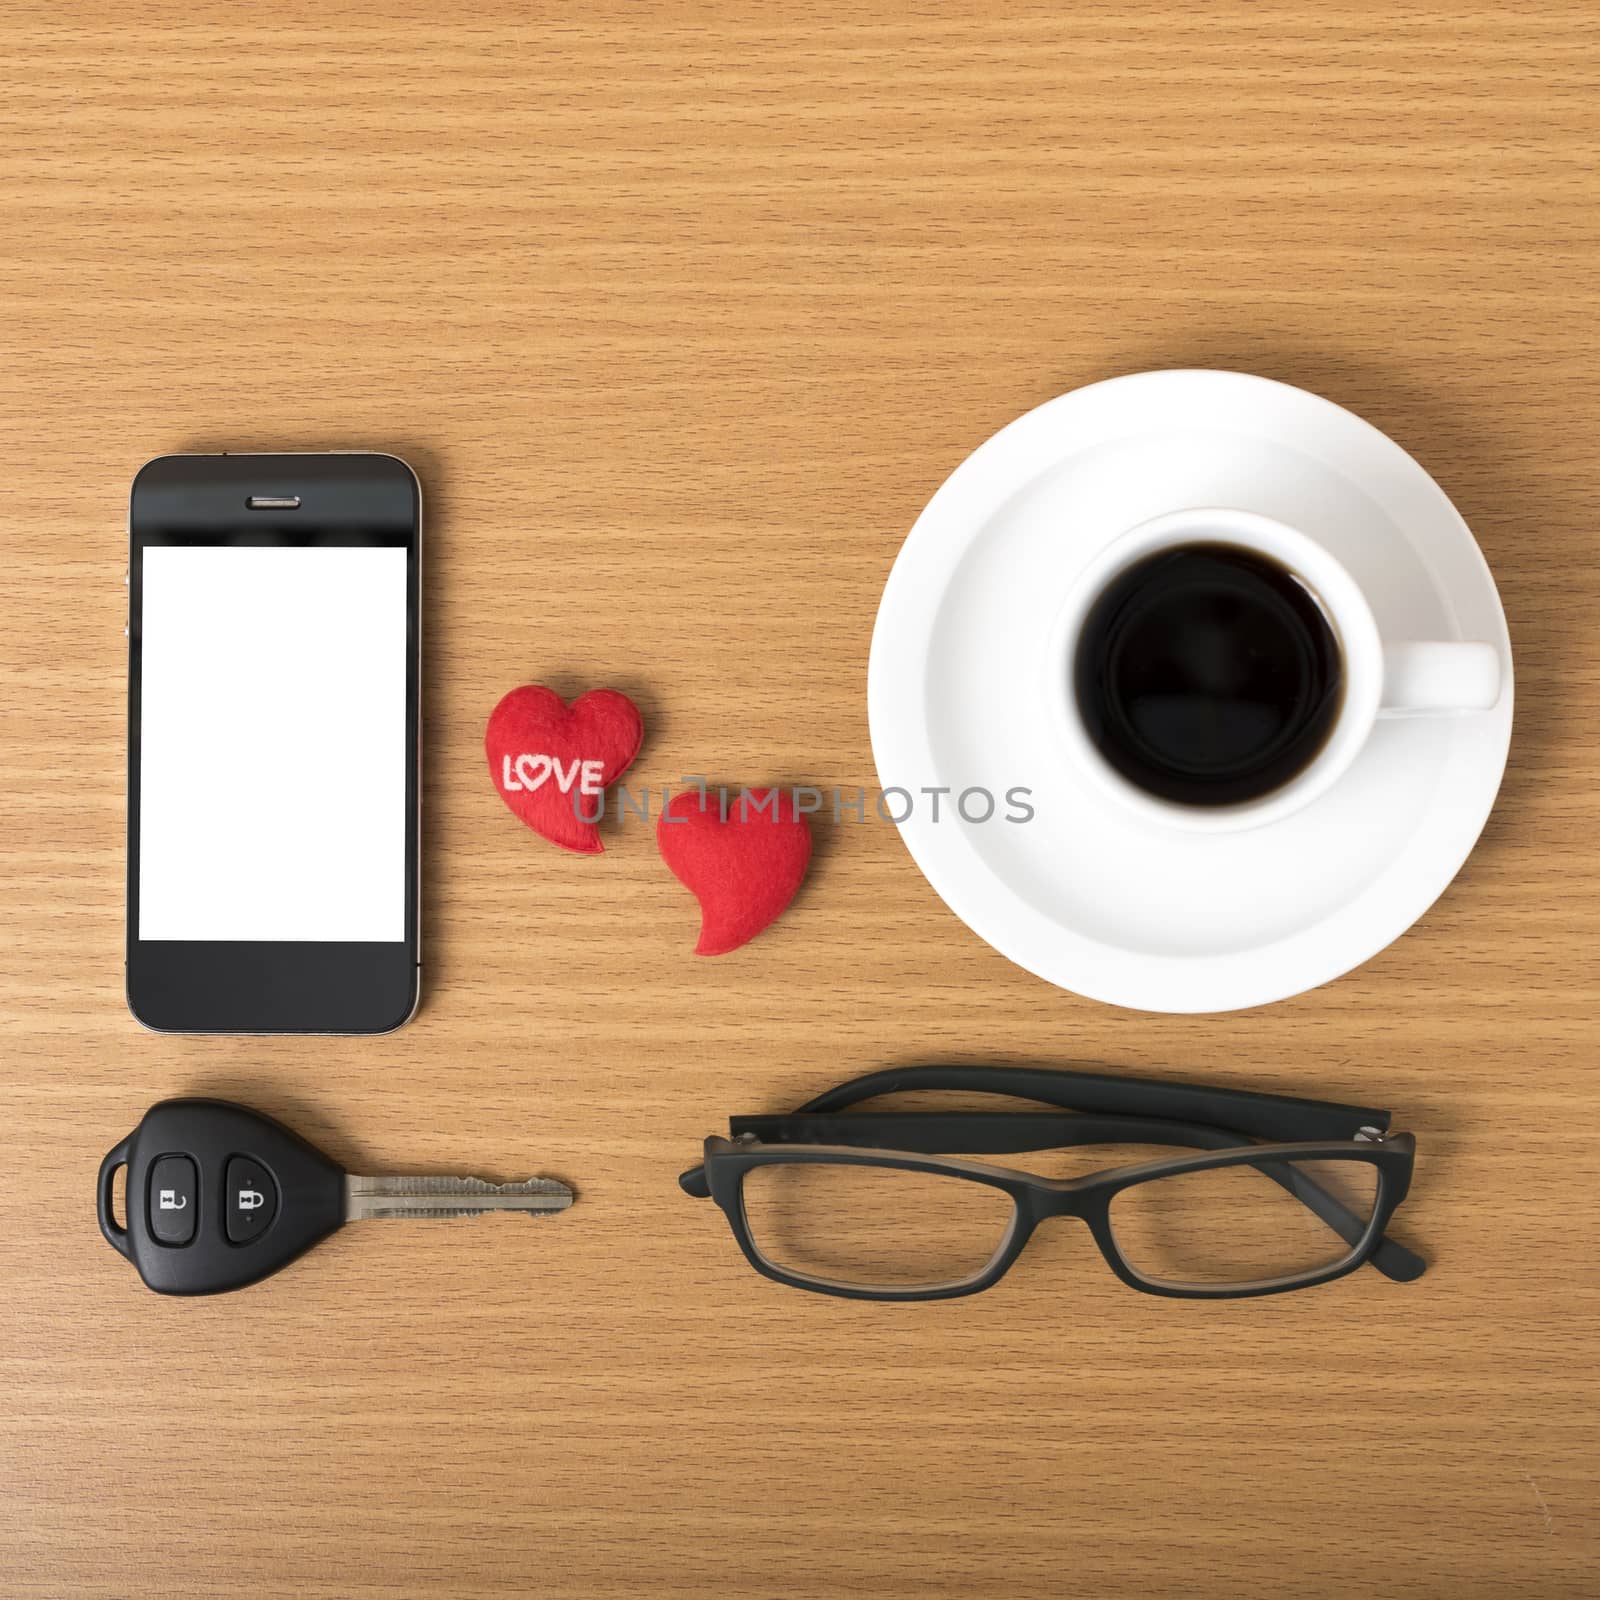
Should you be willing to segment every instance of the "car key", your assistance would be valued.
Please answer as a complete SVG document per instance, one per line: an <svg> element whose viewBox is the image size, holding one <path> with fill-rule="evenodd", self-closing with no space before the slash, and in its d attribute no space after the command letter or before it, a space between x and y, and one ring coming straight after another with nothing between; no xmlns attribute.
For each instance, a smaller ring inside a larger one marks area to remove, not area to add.
<svg viewBox="0 0 1600 1600"><path fill-rule="evenodd" d="M133 1133L106 1155L99 1172L97 1200L100 1227L109 1244L133 1263L148 1288L171 1295L202 1295L240 1288L276 1272L349 1220L469 1217L496 1210L536 1215L566 1210L574 1198L569 1187L548 1177L497 1185L474 1178L420 1176L368 1177L348 1175L282 1124L239 1105L210 1099L171 1099L151 1107ZM111 1207L113 1177L125 1165L125 1226L117 1225Z"/></svg>

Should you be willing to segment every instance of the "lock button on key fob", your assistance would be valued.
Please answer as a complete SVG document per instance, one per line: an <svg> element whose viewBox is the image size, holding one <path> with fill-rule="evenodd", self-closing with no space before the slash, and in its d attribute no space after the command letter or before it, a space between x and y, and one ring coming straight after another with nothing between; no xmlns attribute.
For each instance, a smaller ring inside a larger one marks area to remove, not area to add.
<svg viewBox="0 0 1600 1600"><path fill-rule="evenodd" d="M229 1160L225 1170L223 1200L226 1236L232 1244L245 1244L257 1238L272 1224L277 1208L276 1185L270 1173L257 1162L247 1157L234 1157Z"/></svg>

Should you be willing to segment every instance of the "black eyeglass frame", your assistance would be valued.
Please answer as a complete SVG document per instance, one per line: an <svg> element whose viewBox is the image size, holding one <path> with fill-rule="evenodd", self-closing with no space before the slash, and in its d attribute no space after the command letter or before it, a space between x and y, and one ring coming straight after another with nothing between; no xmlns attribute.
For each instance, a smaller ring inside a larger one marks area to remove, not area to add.
<svg viewBox="0 0 1600 1600"><path fill-rule="evenodd" d="M1387 1135L1389 1112L1282 1096L1039 1068L980 1069L933 1066L869 1074L826 1092L792 1115L730 1118L730 1138L709 1137L703 1165L683 1174L679 1182L689 1195L712 1198L724 1213L746 1259L763 1276L798 1288L844 1298L897 1301L955 1298L983 1291L1004 1277L1043 1220L1067 1215L1084 1221L1111 1270L1128 1286L1157 1296L1198 1299L1247 1298L1299 1289L1343 1277L1369 1262L1394 1281L1411 1281L1426 1271L1423 1259L1385 1235L1389 1221L1409 1190L1416 1143L1410 1134ZM992 1258L973 1274L936 1284L907 1287L859 1285L791 1271L764 1257L752 1234L742 1200L746 1174L756 1167L785 1163L859 1165L915 1171L989 1185L1012 1201L1012 1219ZM1252 1164L1291 1191L1351 1246L1347 1256L1304 1272L1237 1284L1183 1284L1150 1277L1129 1263L1117 1243L1109 1209L1118 1192L1158 1178ZM1073 1179L1052 1179L940 1151L993 1154L1116 1141L1197 1146L1197 1153L1119 1167ZM962 1112L842 1113L851 1105L887 1094L930 1089L995 1094L1076 1109L1042 1113ZM1375 1168L1376 1191L1372 1213L1364 1222L1291 1162L1358 1160Z"/></svg>

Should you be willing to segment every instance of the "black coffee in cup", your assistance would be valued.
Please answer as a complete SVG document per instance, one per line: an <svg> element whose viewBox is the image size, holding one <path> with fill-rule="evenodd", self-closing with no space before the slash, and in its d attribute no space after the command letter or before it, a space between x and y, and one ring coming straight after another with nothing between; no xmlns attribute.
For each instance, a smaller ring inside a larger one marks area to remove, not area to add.
<svg viewBox="0 0 1600 1600"><path fill-rule="evenodd" d="M1137 562L1111 580L1087 613L1074 657L1074 694L1087 735L1107 762L1130 783L1162 799L1197 806L1222 806L1257 800L1292 779L1315 759L1338 717L1342 698L1342 664L1337 637L1314 596L1291 571L1256 551L1221 543L1196 543L1164 549Z"/></svg>

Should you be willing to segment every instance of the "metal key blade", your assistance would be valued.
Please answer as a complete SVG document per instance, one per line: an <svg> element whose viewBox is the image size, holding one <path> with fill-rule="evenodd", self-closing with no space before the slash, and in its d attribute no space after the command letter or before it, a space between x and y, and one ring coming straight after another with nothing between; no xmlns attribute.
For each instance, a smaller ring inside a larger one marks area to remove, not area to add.
<svg viewBox="0 0 1600 1600"><path fill-rule="evenodd" d="M573 1204L573 1193L566 1185L554 1179L534 1178L518 1183L492 1184L473 1177L425 1176L346 1176L345 1220L392 1219L449 1219L478 1216L496 1210L534 1215L560 1212Z"/></svg>

